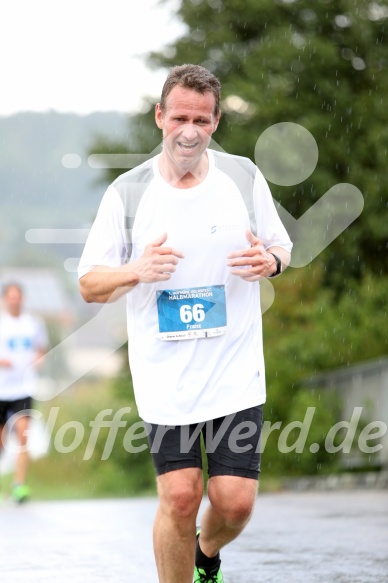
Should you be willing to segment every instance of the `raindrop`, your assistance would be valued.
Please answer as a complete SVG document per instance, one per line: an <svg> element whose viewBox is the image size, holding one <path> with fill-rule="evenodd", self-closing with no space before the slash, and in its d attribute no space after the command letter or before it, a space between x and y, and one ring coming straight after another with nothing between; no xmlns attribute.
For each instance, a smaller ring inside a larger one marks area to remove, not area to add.
<svg viewBox="0 0 388 583"><path fill-rule="evenodd" d="M335 18L335 24L340 28L346 28L350 27L352 23L350 18L346 15L336 15Z"/></svg>
<svg viewBox="0 0 388 583"><path fill-rule="evenodd" d="M211 72L213 73L215 72L217 68L217 64L214 60L210 59L208 59L203 62L203 66Z"/></svg>
<svg viewBox="0 0 388 583"><path fill-rule="evenodd" d="M294 33L291 38L291 41L294 46L299 49L301 49L305 47L306 41L302 34L296 33Z"/></svg>
<svg viewBox="0 0 388 583"><path fill-rule="evenodd" d="M224 55L223 51L220 49L216 48L212 48L209 52L209 57L214 61L221 61Z"/></svg>
<svg viewBox="0 0 388 583"><path fill-rule="evenodd" d="M369 4L368 11L368 16L371 21L375 21L382 20L388 17L388 8L387 6L383 6L377 3L373 2Z"/></svg>
<svg viewBox="0 0 388 583"><path fill-rule="evenodd" d="M365 69L366 68L366 64L364 60L362 58L358 57L354 57L351 61L352 65L355 70L361 71Z"/></svg>
<svg viewBox="0 0 388 583"><path fill-rule="evenodd" d="M354 56L354 54L352 50L348 48L343 48L341 51L341 56L345 59L347 60L351 60Z"/></svg>
<svg viewBox="0 0 388 583"><path fill-rule="evenodd" d="M300 15L303 21L307 23L311 23L316 21L317 17L316 13L313 10L309 9L303 9L305 10L301 10Z"/></svg>
<svg viewBox="0 0 388 583"><path fill-rule="evenodd" d="M230 95L223 101L222 105L224 110L232 113L236 113L249 115L253 113L255 109L253 105L249 103L240 97L236 95Z"/></svg>
<svg viewBox="0 0 388 583"><path fill-rule="evenodd" d="M223 8L222 1L220 0L207 0L208 5L214 10L219 10L219 11Z"/></svg>
<svg viewBox="0 0 388 583"><path fill-rule="evenodd" d="M162 54L166 59L173 59L176 55L176 48L172 46L168 46L163 49Z"/></svg>
<svg viewBox="0 0 388 583"><path fill-rule="evenodd" d="M199 43L203 42L205 38L205 35L203 30L198 29L191 32L191 40L192 40Z"/></svg>

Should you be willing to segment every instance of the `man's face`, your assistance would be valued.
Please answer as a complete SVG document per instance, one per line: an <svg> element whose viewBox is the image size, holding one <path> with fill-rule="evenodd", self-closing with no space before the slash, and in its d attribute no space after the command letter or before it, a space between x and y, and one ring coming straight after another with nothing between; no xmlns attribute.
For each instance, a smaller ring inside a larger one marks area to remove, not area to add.
<svg viewBox="0 0 388 583"><path fill-rule="evenodd" d="M22 309L23 300L23 296L20 290L14 286L10 286L6 291L3 297L4 306L8 312L14 315L19 315Z"/></svg>
<svg viewBox="0 0 388 583"><path fill-rule="evenodd" d="M163 151L166 155L169 163L182 171L182 175L194 169L208 146L211 136L217 127L220 115L216 117L214 113L215 99L211 92L202 93L176 85L168 95L166 101L166 108L163 114L159 105L157 103L155 117L157 126L163 131Z"/></svg>

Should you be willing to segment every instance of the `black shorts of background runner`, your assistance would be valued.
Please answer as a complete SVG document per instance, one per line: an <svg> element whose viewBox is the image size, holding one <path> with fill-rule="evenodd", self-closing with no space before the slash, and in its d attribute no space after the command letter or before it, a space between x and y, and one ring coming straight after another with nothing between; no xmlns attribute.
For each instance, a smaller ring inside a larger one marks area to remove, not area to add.
<svg viewBox="0 0 388 583"><path fill-rule="evenodd" d="M201 440L201 433L207 458L209 477L220 475L230 475L258 479L260 471L260 439L263 417L263 404L221 418L196 424L180 426L168 426L145 423L152 456L157 475L180 469L196 467L202 469Z"/></svg>
<svg viewBox="0 0 388 583"><path fill-rule="evenodd" d="M32 403L32 398L29 396L23 398L15 400L0 400L0 426L5 425L9 418L16 413L21 412L25 410L27 411L31 409Z"/></svg>

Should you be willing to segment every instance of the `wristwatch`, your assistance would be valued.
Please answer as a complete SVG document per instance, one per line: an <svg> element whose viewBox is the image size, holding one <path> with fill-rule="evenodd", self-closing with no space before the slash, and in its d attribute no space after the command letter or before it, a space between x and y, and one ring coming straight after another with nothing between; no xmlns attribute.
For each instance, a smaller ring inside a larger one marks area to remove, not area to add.
<svg viewBox="0 0 388 583"><path fill-rule="evenodd" d="M276 255L274 253L268 252L275 258L276 262L276 271L267 277L274 277L280 275L282 271L282 262L280 258Z"/></svg>

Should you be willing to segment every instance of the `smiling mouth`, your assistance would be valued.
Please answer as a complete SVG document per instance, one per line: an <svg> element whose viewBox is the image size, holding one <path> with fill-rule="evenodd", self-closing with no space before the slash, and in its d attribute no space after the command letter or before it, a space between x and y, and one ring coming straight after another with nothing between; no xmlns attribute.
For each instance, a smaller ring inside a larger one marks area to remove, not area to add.
<svg viewBox="0 0 388 583"><path fill-rule="evenodd" d="M181 150L186 152L190 152L194 150L198 145L198 142L191 144L181 142L177 142L178 145Z"/></svg>

